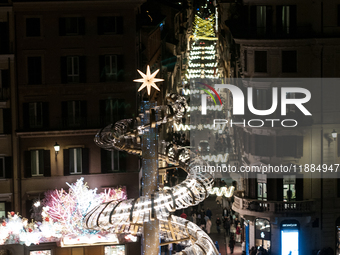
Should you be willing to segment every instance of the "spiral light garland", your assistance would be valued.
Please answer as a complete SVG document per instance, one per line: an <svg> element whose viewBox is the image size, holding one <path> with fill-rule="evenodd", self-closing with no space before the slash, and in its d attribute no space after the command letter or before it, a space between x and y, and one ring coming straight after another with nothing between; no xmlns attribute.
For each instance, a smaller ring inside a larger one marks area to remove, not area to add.
<svg viewBox="0 0 340 255"><path fill-rule="evenodd" d="M86 228L97 230L106 230L111 231L117 234L122 233L128 233L135 235L142 233L143 223L154 220L156 217L159 221L160 227L160 236L166 241L160 245L165 245L172 242L181 242L186 248L180 254L185 255L190 254L201 255L218 255L219 253L210 237L199 227L193 223L185 219L169 214L176 210L194 206L205 200L212 190L213 184L213 179L211 174L207 172L199 172L197 166L207 166L208 164L202 159L186 148L169 143L161 140L158 147L158 158L177 167L182 169L188 173L187 178L179 184L173 187L156 192L150 196L142 196L136 199L132 199L121 201L112 201L99 205L86 215L84 220ZM142 155L140 134L150 126L160 125L172 121L181 119L188 107L185 98L174 94L168 96L169 105L163 106L158 106L151 110L151 123L147 125L141 125L141 118L127 119L119 121L114 125L110 125L99 131L95 137L95 143L100 147L106 149L115 149L127 152L136 155ZM234 191L230 189L229 194Z"/></svg>

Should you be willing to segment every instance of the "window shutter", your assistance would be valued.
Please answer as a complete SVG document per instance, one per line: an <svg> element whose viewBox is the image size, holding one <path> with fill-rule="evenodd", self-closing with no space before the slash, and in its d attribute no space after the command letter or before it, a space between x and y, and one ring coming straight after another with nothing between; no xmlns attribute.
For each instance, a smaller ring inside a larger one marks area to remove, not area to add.
<svg viewBox="0 0 340 255"><path fill-rule="evenodd" d="M106 115L106 100L100 100L99 103L99 107L100 113L99 111L100 119L101 126L103 126L107 124L106 121L105 117Z"/></svg>
<svg viewBox="0 0 340 255"><path fill-rule="evenodd" d="M79 59L79 67L80 75L79 79L80 83L85 83L86 81L86 57L84 56L80 56Z"/></svg>
<svg viewBox="0 0 340 255"><path fill-rule="evenodd" d="M303 175L296 175L296 201L302 201L303 199Z"/></svg>
<svg viewBox="0 0 340 255"><path fill-rule="evenodd" d="M250 192L249 191L250 198L256 199L257 197L257 181L256 181L257 179L253 177L253 178L250 179L250 185L249 190Z"/></svg>
<svg viewBox="0 0 340 255"><path fill-rule="evenodd" d="M109 156L111 152L111 151L106 150L102 149L101 150L101 173L107 173L111 168L109 164Z"/></svg>
<svg viewBox="0 0 340 255"><path fill-rule="evenodd" d="M64 128L68 126L68 112L67 101L63 101L62 104L62 125Z"/></svg>
<svg viewBox="0 0 340 255"><path fill-rule="evenodd" d="M296 157L299 158L303 156L303 136L297 136L296 139Z"/></svg>
<svg viewBox="0 0 340 255"><path fill-rule="evenodd" d="M31 168L31 153L30 151L26 151L24 152L25 162L24 160L25 166L25 171L24 176L25 178L29 178L32 177Z"/></svg>
<svg viewBox="0 0 340 255"><path fill-rule="evenodd" d="M4 108L6 109L3 109L3 113L4 129L4 133L7 134L11 134L12 132L11 111L12 110L8 108Z"/></svg>
<svg viewBox="0 0 340 255"><path fill-rule="evenodd" d="M277 136L276 139L276 156L278 157L282 157L283 155L283 147L284 137L282 136Z"/></svg>
<svg viewBox="0 0 340 255"><path fill-rule="evenodd" d="M6 70L1 70L2 88L9 88L10 86L10 82L9 69L4 69Z"/></svg>
<svg viewBox="0 0 340 255"><path fill-rule="evenodd" d="M11 211L12 211L12 209L11 202L5 202L5 212L7 217L7 213Z"/></svg>
<svg viewBox="0 0 340 255"><path fill-rule="evenodd" d="M103 17L98 17L97 20L97 31L98 35L103 35Z"/></svg>
<svg viewBox="0 0 340 255"><path fill-rule="evenodd" d="M12 164L12 157L5 157L5 178L12 178L13 167Z"/></svg>
<svg viewBox="0 0 340 255"><path fill-rule="evenodd" d="M87 148L83 148L82 151L82 174L89 174L89 149Z"/></svg>
<svg viewBox="0 0 340 255"><path fill-rule="evenodd" d="M283 201L283 178L281 177L282 178L277 178L276 181L277 185L276 189L277 187L277 196L276 201Z"/></svg>
<svg viewBox="0 0 340 255"><path fill-rule="evenodd" d="M60 70L61 83L66 84L67 82L67 57L61 57L60 64Z"/></svg>
<svg viewBox="0 0 340 255"><path fill-rule="evenodd" d="M64 176L66 176L70 175L70 167L69 154L69 150L67 149L63 149L64 166Z"/></svg>
<svg viewBox="0 0 340 255"><path fill-rule="evenodd" d="M83 17L79 17L78 20L79 31L79 35L85 35L85 18Z"/></svg>
<svg viewBox="0 0 340 255"><path fill-rule="evenodd" d="M117 26L117 34L123 34L124 32L124 26L123 17L121 16L117 17L116 16Z"/></svg>
<svg viewBox="0 0 340 255"><path fill-rule="evenodd" d="M59 35L61 36L65 36L66 34L66 22L65 18L59 18Z"/></svg>
<svg viewBox="0 0 340 255"><path fill-rule="evenodd" d="M105 65L105 57L106 56L102 55L100 56L99 57L99 81L101 82L105 82L106 80Z"/></svg>
<svg viewBox="0 0 340 255"><path fill-rule="evenodd" d="M257 6L253 6L255 5L251 6L250 7L250 27L251 29L250 34L252 35L256 35L257 29L257 20L256 16L257 16L256 14Z"/></svg>
<svg viewBox="0 0 340 255"><path fill-rule="evenodd" d="M267 178L267 197L268 201L275 201L275 192L273 192L275 189L276 180L273 178ZM266 176L269 177L269 175Z"/></svg>
<svg viewBox="0 0 340 255"><path fill-rule="evenodd" d="M290 13L290 18L289 16L290 22L290 34L294 34L298 31L296 31L297 27L297 7L296 5L293 5L289 6L290 10L289 9Z"/></svg>
<svg viewBox="0 0 340 255"><path fill-rule="evenodd" d="M87 124L87 101L81 101L81 124L82 126L86 126Z"/></svg>
<svg viewBox="0 0 340 255"><path fill-rule="evenodd" d="M48 128L49 126L49 103L47 102L43 102L42 105L43 122L43 126L44 128Z"/></svg>
<svg viewBox="0 0 340 255"><path fill-rule="evenodd" d="M253 155L257 155L255 154L256 152L256 135L252 134L254 135L250 135L250 153Z"/></svg>
<svg viewBox="0 0 340 255"><path fill-rule="evenodd" d="M29 103L23 103L23 126L24 130L26 130L30 128L29 113Z"/></svg>
<svg viewBox="0 0 340 255"><path fill-rule="evenodd" d="M124 59L123 55L117 55L117 80L120 81L124 81Z"/></svg>
<svg viewBox="0 0 340 255"><path fill-rule="evenodd" d="M266 34L269 35L272 33L272 29L273 17L272 18L273 13L272 6L266 6Z"/></svg>
<svg viewBox="0 0 340 255"><path fill-rule="evenodd" d="M276 31L277 33L281 33L282 31L282 11L283 7L281 5L277 5L276 8Z"/></svg>
<svg viewBox="0 0 340 255"><path fill-rule="evenodd" d="M44 162L44 176L47 177L51 177L51 169L50 154L50 150L44 150L43 154Z"/></svg>

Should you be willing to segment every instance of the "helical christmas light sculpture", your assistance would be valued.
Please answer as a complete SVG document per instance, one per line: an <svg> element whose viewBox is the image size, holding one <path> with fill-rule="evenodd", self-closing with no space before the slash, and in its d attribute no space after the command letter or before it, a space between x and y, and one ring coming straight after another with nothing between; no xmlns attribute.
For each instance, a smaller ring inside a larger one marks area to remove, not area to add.
<svg viewBox="0 0 340 255"><path fill-rule="evenodd" d="M85 216L85 227L90 229L111 231L115 233L128 233L135 235L142 233L143 223L154 220L156 217L159 221L160 227L160 235L165 242L160 245L175 242L181 242L186 248L179 254L186 255L218 255L219 253L210 237L199 227L195 224L187 220L170 214L176 210L186 208L190 206L195 206L207 198L213 187L213 179L211 174L207 172L200 172L200 167L209 165L204 160L186 148L164 141L159 141L158 148L158 159L166 162L187 172L187 177L184 181L173 187L164 189L156 192L150 196L144 196L134 199L107 202L96 207ZM142 125L139 117L131 119L126 119L119 121L113 125L109 125L98 132L95 137L95 142L99 147L110 150L113 149L124 151L136 155L142 155L141 142L139 135L148 127L152 127L175 121L182 119L188 107L185 98L176 94L172 94L167 97L169 104L162 106L157 106L150 111L150 123L146 125ZM232 195L233 189L230 189L228 194Z"/></svg>

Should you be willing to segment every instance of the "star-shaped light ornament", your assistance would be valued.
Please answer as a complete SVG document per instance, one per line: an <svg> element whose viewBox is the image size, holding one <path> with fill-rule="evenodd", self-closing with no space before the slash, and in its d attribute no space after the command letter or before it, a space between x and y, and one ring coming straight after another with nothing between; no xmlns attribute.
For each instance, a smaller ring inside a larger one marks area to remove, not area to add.
<svg viewBox="0 0 340 255"><path fill-rule="evenodd" d="M142 82L143 84L139 87L138 92L145 88L146 86L147 90L149 96L150 95L151 89L151 87L155 88L156 90L160 91L158 87L156 86L155 82L165 81L162 79L155 78L155 77L159 71L159 69L154 72L155 73L150 74L150 68L148 64L146 74L137 69L138 73L144 78L132 80L135 82Z"/></svg>

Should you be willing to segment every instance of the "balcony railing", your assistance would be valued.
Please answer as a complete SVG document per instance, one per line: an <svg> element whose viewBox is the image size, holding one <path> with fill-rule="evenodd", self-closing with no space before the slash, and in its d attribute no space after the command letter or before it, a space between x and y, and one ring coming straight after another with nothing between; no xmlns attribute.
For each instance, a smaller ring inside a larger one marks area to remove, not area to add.
<svg viewBox="0 0 340 255"><path fill-rule="evenodd" d="M254 211L255 212L263 212L283 214L286 213L310 213L314 211L314 206L315 202L313 200L299 201L283 202L285 201L266 201L250 199L241 198L234 195L234 200L233 207L234 209Z"/></svg>

